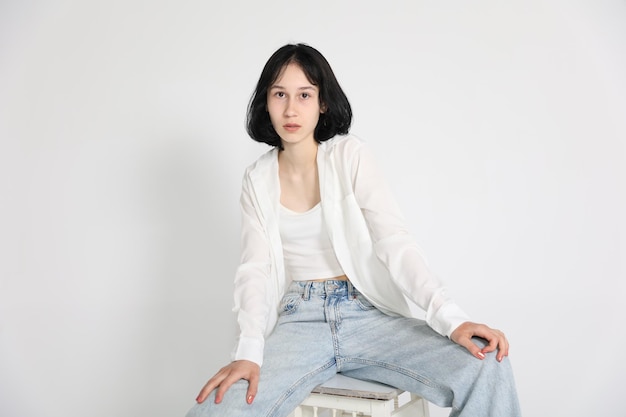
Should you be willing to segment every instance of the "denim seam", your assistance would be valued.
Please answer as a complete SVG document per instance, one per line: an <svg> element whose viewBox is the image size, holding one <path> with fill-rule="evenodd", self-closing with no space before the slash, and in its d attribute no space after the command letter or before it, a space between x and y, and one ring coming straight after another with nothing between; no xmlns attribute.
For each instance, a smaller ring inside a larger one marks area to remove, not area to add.
<svg viewBox="0 0 626 417"><path fill-rule="evenodd" d="M275 402L274 406L270 409L266 415L267 417L271 417L275 412L277 408L285 402L287 398L291 396L304 381L312 376L316 375L325 370L331 367L337 363L334 361L330 361L324 365L308 373L298 380Z"/></svg>
<svg viewBox="0 0 626 417"><path fill-rule="evenodd" d="M288 294L284 296L282 302L281 300L280 313L282 315L289 315L294 314L297 310L303 299L301 295L296 293L291 293L293 294ZM288 302L283 302L286 300ZM288 298L288 296L292 296Z"/></svg>
<svg viewBox="0 0 626 417"><path fill-rule="evenodd" d="M357 358L342 358L337 361L338 369L342 363L356 363L369 366L374 366L391 370L407 376L411 378L424 385L434 388L442 389L446 389L446 387L430 380L427 378L412 371L402 367L384 362Z"/></svg>

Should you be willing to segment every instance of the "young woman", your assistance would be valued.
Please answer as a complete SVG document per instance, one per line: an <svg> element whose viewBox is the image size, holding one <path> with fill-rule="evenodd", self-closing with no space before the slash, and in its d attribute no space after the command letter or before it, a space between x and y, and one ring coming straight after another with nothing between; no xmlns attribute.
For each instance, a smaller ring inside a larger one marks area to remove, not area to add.
<svg viewBox="0 0 626 417"><path fill-rule="evenodd" d="M360 140L348 134L353 112L326 59L317 50L302 44L284 46L274 53L264 67L248 109L248 134L254 139L274 147L246 170L241 193L242 227L242 254L235 280L235 307L241 332L231 362L210 379L202 389L188 417L286 416L317 386L339 372L357 378L382 382L417 394L438 405L452 407L452 416L520 416L511 368L507 359L509 345L503 333L472 321L446 294L440 282L433 276L410 234L369 150ZM420 306L426 313L426 321L414 319L410 305Z"/></svg>

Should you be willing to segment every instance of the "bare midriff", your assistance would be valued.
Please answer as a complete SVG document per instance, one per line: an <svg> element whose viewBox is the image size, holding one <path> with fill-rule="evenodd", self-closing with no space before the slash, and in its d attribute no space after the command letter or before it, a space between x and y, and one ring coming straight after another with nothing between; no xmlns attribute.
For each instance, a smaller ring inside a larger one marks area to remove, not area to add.
<svg viewBox="0 0 626 417"><path fill-rule="evenodd" d="M348 281L348 277L345 275L341 275L339 276L330 278L314 279L309 281L316 282L320 282L332 280L343 281Z"/></svg>

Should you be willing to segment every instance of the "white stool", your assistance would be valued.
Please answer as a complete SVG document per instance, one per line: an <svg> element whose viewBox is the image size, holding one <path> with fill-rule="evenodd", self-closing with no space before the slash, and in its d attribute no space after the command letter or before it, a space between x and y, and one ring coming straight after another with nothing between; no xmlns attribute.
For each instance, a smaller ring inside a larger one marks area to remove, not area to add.
<svg viewBox="0 0 626 417"><path fill-rule="evenodd" d="M299 405L291 416L296 417L341 417L346 416L353 417L360 416L383 417L429 417L429 411L427 401L413 394L382 384L363 381L338 374L327 382L315 388L306 400Z"/></svg>

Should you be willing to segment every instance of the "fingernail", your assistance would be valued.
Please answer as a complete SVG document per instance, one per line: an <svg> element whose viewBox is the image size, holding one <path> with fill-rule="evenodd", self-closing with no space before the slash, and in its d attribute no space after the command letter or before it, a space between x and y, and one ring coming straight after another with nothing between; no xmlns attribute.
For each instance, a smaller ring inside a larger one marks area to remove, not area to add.
<svg viewBox="0 0 626 417"><path fill-rule="evenodd" d="M486 358L485 357L485 356L482 352L478 352L477 355L482 359Z"/></svg>
<svg viewBox="0 0 626 417"><path fill-rule="evenodd" d="M254 397L251 395L250 394L247 398L248 405L249 404L253 403L252 402Z"/></svg>

